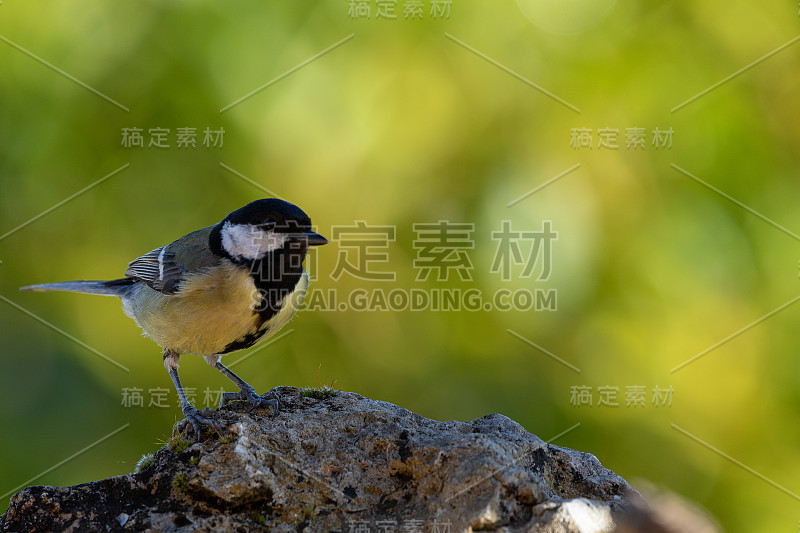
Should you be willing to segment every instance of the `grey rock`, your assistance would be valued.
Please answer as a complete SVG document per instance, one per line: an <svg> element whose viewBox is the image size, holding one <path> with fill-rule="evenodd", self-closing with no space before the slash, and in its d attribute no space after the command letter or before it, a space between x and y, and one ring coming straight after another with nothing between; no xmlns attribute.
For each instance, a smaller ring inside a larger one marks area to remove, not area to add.
<svg viewBox="0 0 800 533"><path fill-rule="evenodd" d="M227 425L227 432L196 443L174 440L157 452L143 471L70 487L33 486L15 494L0 521L0 531L256 531L297 532L301 531L454 533L463 531L538 532L612 532L619 517L644 503L626 481L606 468L592 455L548 444L505 416L494 414L468 422L431 420L392 404L341 391L327 398L303 397L299 388L277 387L284 408L272 419L266 411L248 412L235 402L219 411L205 411Z"/></svg>

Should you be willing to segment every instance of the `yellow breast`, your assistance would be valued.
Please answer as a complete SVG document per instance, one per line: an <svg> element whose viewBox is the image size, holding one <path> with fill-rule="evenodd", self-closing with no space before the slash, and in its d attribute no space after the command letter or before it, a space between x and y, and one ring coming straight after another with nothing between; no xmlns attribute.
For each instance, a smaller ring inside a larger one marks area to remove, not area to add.
<svg viewBox="0 0 800 533"><path fill-rule="evenodd" d="M207 356L220 353L231 343L247 335L257 333L260 322L260 316L254 311L260 303L260 296L248 271L230 263L224 263L217 268L188 277L182 284L180 292L171 296L165 295L143 284L140 290L124 303L124 309L157 344L179 354L192 354ZM262 342L288 323L299 308L309 285L308 274L304 272L293 293L287 296L281 309L269 322L269 329L257 342Z"/></svg>

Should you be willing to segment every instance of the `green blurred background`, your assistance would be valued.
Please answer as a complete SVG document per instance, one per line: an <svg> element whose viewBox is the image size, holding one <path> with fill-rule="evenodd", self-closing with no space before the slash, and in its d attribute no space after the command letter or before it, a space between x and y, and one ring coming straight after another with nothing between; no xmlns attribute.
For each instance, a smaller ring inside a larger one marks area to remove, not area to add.
<svg viewBox="0 0 800 533"><path fill-rule="evenodd" d="M62 293L18 293L19 285L51 281L118 278L132 258L224 217L226 213L271 191L303 207L323 234L359 220L397 230L376 270L397 272L394 283L331 275L344 248L335 241L312 257L313 290L345 297L358 289L477 289L488 295L500 289L557 290L557 310L374 312L308 310L289 325L293 331L234 368L257 389L325 384L401 405L430 418L468 420L498 411L557 444L589 452L635 485L643 479L700 502L730 531L795 531L800 520L800 364L796 334L800 305L785 305L798 296L800 161L800 46L792 44L672 113L674 108L800 34L797 5L790 2L458 1L434 17L434 0L422 1L422 16L404 17L414 2L396 1L394 20L379 16L380 2L371 1L369 16L353 17L351 2L5 1L0 6L0 324L3 366L0 372L0 494L26 483L69 485L129 472L142 453L154 451L181 413L156 345L143 337L115 299ZM416 281L414 223L474 223L471 280ZM546 219L556 232L550 279L523 278L517 264L509 281L490 271L499 243L490 237L505 219L521 231L539 230ZM233 386L198 357L184 356L181 377L203 407L203 389ZM222 109L337 43L336 47L222 113ZM123 147L122 128L143 128L145 148ZM130 369L126 372L24 312L16 305ZM196 149L176 147L177 128L197 127ZM151 128L169 128L168 148L147 147ZM124 388L143 389L144 407L122 406ZM767 315L762 321L675 372L670 370ZM625 148L628 128L645 128L644 148ZM202 146L204 129L225 130L223 147ZM575 128L591 129L592 149L570 145ZM151 388L169 389L168 408L149 406ZM617 148L598 148L601 128L618 130ZM654 129L673 130L672 146L653 146ZM644 405L626 406L628 387L644 387ZM574 405L575 387L588 387L593 405ZM579 374L507 331L510 330L581 370ZM508 204L578 164L578 168L508 208ZM616 405L599 405L603 386L617 391ZM653 401L654 390L672 387L671 403ZM699 180L747 206L737 205Z"/></svg>

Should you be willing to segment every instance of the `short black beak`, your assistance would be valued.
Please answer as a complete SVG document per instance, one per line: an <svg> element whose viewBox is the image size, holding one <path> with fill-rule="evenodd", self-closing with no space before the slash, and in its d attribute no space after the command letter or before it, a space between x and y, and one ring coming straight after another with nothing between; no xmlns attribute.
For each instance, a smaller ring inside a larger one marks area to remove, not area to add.
<svg viewBox="0 0 800 533"><path fill-rule="evenodd" d="M319 234L315 232L310 230L306 230L303 235L303 239L304 239L308 246L315 246L324 245L329 242L326 238Z"/></svg>

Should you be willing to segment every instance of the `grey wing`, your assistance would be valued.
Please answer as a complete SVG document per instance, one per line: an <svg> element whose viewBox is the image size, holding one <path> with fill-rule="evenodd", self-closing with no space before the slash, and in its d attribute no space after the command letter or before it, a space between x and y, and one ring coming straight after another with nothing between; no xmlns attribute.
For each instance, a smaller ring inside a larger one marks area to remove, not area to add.
<svg viewBox="0 0 800 533"><path fill-rule="evenodd" d="M178 291L186 269L176 261L175 254L168 251L168 245L154 249L150 252L131 261L124 275L141 280L154 289L165 294L174 294Z"/></svg>

